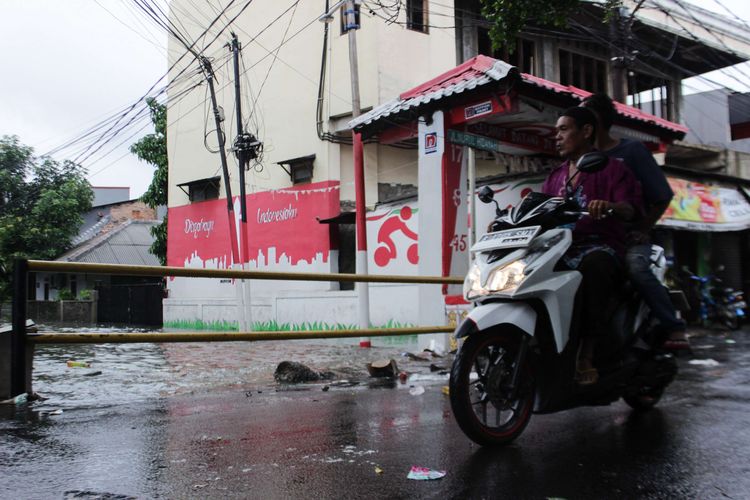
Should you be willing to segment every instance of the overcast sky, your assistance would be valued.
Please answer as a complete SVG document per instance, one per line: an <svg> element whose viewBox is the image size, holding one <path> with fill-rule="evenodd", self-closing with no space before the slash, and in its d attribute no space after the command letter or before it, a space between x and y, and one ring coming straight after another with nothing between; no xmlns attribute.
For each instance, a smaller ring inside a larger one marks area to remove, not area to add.
<svg viewBox="0 0 750 500"><path fill-rule="evenodd" d="M17 135L23 143L32 146L38 154L45 153L79 135L93 125L136 101L167 72L166 35L156 29L134 5L132 0L0 0L0 52L3 58L3 75L0 79L0 135ZM89 178L93 186L130 186L132 199L141 195L151 180L153 168L128 153L127 147L139 137L151 131L150 125L129 139L130 133L118 138L83 163L89 169ZM746 63L742 72L730 71L735 78L712 74L711 77L736 90L750 91L750 67ZM750 23L750 3L745 0L720 0L722 4ZM728 16L727 12L712 0L702 2L698 5ZM77 153L68 148L57 159L74 159ZM691 82L690 89L701 88L697 82ZM117 144L124 141L122 145L109 152ZM737 80L748 82L744 87Z"/></svg>

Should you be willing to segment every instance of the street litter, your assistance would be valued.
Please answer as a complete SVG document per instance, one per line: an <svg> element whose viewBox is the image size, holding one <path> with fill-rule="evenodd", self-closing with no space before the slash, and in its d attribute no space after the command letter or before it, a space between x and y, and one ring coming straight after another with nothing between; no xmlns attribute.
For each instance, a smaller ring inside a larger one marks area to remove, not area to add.
<svg viewBox="0 0 750 500"><path fill-rule="evenodd" d="M378 474L383 474L384 470L377 466L375 468L375 473Z"/></svg>
<svg viewBox="0 0 750 500"><path fill-rule="evenodd" d="M402 371L400 372L399 373L399 379L402 384L407 382L408 375L406 372Z"/></svg>
<svg viewBox="0 0 750 500"><path fill-rule="evenodd" d="M441 391L444 395L450 395L450 393L449 386L442 386Z"/></svg>
<svg viewBox="0 0 750 500"><path fill-rule="evenodd" d="M63 414L63 410L62 409L58 409L47 413L47 414L52 416L56 415L60 415Z"/></svg>
<svg viewBox="0 0 750 500"><path fill-rule="evenodd" d="M403 352L401 355L404 357L408 357L410 360L417 361L422 361L426 362L431 360L430 359L426 357L421 356L411 353L407 352Z"/></svg>
<svg viewBox="0 0 750 500"><path fill-rule="evenodd" d="M688 363L692 365L711 367L719 366L721 364L715 360L708 358L710 359L694 359L689 361Z"/></svg>
<svg viewBox="0 0 750 500"><path fill-rule="evenodd" d="M88 377L101 375L102 373L102 371L91 371L93 372L88 372L82 375L88 376Z"/></svg>
<svg viewBox="0 0 750 500"><path fill-rule="evenodd" d="M439 353L432 349L427 348L423 350L423 352L428 353L434 358L442 358L444 355L440 353Z"/></svg>
<svg viewBox="0 0 750 500"><path fill-rule="evenodd" d="M447 369L445 367L437 365L433 363L434 364L430 364L430 368L429 366L431 372L443 372L447 373Z"/></svg>
<svg viewBox="0 0 750 500"><path fill-rule="evenodd" d="M694 347L694 349L702 349L700 350L706 349L704 350L711 349L712 349L716 346L708 344L710 345L706 345L698 346Z"/></svg>
<svg viewBox="0 0 750 500"><path fill-rule="evenodd" d="M449 378L449 373L437 373L423 374L415 373L410 376L409 379L410 382L425 381L443 381Z"/></svg>
<svg viewBox="0 0 750 500"><path fill-rule="evenodd" d="M446 471L440 471L434 470L424 467L412 466L410 471L407 476L408 479L417 480L431 480L440 479L446 475Z"/></svg>
<svg viewBox="0 0 750 500"><path fill-rule="evenodd" d="M317 372L303 364L297 362L287 361L281 361L278 365L274 373L274 379L279 383L286 383L293 384L305 382L312 382L322 380L328 380L333 379L335 375L331 372Z"/></svg>
<svg viewBox="0 0 750 500"><path fill-rule="evenodd" d="M395 360L391 359L380 359L367 364L367 370L371 377L385 377L392 378L396 377L399 371L397 366Z"/></svg>
<svg viewBox="0 0 750 500"><path fill-rule="evenodd" d="M726 338L725 343L730 344L735 344L736 342L735 340L731 339L727 339Z"/></svg>
<svg viewBox="0 0 750 500"><path fill-rule="evenodd" d="M425 390L423 386L415 386L410 389L409 392L411 395L416 396L424 394Z"/></svg>
<svg viewBox="0 0 750 500"><path fill-rule="evenodd" d="M72 368L90 368L91 364L87 362L80 361L68 360L67 363L67 367Z"/></svg>
<svg viewBox="0 0 750 500"><path fill-rule="evenodd" d="M0 400L0 404L17 404L15 405L23 404L28 402L28 394L26 393L22 393L12 398L1 401Z"/></svg>

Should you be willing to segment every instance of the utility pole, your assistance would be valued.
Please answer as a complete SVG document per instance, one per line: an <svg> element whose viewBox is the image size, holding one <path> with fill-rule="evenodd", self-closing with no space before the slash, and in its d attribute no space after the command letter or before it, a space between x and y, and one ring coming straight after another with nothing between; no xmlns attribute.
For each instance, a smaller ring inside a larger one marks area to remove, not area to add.
<svg viewBox="0 0 750 500"><path fill-rule="evenodd" d="M368 275L366 221L366 215L363 146L361 135L353 130L353 150L355 191L356 241L357 246L356 261L356 275ZM356 33L359 28L356 19L355 0L347 0L345 4L346 26L348 35L352 101L352 120L361 114ZM369 299L369 285L365 282L357 282L359 328L365 329L370 327ZM371 347L371 342L369 338L361 338L360 347Z"/></svg>
<svg viewBox="0 0 750 500"><path fill-rule="evenodd" d="M239 60L240 45L236 34L232 33L231 49L233 54L235 99L237 126L237 136L233 148L239 164L240 199L241 219L240 230L242 259L241 264L244 270L245 263L250 262L247 225L247 208L245 174L248 161L257 157L257 148L261 145L254 136L243 132L240 83ZM252 331L252 318L251 287L249 281L241 280L243 296L246 307L245 318L247 325L247 331Z"/></svg>
<svg viewBox="0 0 750 500"><path fill-rule="evenodd" d="M225 148L225 140L224 135L221 130L221 123L223 119L218 107L213 81L214 75L210 61L205 56L200 56L200 61L208 84L218 139L220 156L226 193L228 218L231 243L232 257L234 267L241 266L241 258L239 254L237 235L230 181ZM239 331L247 331L247 323L245 317L246 313L245 309L243 288L243 281L240 281L237 287L237 291Z"/></svg>

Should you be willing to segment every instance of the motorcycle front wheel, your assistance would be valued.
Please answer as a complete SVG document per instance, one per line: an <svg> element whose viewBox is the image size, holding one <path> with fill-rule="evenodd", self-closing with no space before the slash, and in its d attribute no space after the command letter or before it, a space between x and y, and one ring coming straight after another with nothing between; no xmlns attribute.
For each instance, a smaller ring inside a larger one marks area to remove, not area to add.
<svg viewBox="0 0 750 500"><path fill-rule="evenodd" d="M535 388L532 369L528 356L520 368L520 379L515 392L510 384L523 333L509 329L494 329L474 334L465 340L454 361L450 377L450 400L455 419L462 430L472 441L484 446L498 446L510 443L522 433L530 419L534 403Z"/></svg>

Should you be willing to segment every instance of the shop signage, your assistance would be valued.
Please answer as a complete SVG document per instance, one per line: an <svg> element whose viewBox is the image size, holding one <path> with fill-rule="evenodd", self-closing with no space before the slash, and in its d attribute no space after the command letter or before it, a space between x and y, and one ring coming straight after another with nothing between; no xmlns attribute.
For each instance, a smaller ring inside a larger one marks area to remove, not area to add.
<svg viewBox="0 0 750 500"><path fill-rule="evenodd" d="M735 231L750 228L750 204L738 189L715 186L669 177L668 181L674 192L674 196L668 208L659 222L660 225L703 231Z"/></svg>

